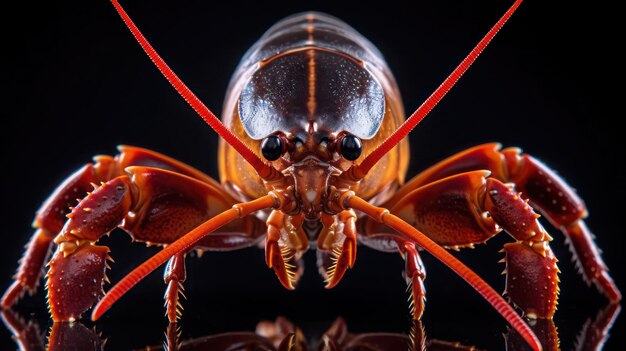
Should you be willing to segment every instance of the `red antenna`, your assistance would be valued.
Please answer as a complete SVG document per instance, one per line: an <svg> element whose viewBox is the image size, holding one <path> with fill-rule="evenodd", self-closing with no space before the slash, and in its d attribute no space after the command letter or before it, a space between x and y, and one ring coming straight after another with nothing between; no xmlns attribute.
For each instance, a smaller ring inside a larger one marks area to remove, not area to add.
<svg viewBox="0 0 626 351"><path fill-rule="evenodd" d="M183 98L206 122L215 131L243 157L256 171L263 179L272 174L271 167L262 160L245 144L239 139L227 128L221 122L184 83L165 62L151 45L122 7L117 0L111 0L113 5L142 48L159 70L172 86Z"/></svg>
<svg viewBox="0 0 626 351"><path fill-rule="evenodd" d="M356 174L366 175L376 163L411 132L430 112L451 89L473 63L511 16L520 5L523 0L517 0L489 31L465 58L442 83L407 120L391 135L371 153L358 165Z"/></svg>

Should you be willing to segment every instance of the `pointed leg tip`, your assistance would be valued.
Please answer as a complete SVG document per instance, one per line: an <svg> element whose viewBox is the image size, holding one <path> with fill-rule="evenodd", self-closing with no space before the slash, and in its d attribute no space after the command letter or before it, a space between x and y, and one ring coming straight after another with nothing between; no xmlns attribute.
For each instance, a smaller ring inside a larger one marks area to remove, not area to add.
<svg viewBox="0 0 626 351"><path fill-rule="evenodd" d="M600 275L596 281L596 285L601 292L608 298L611 303L615 303L621 301L622 295L619 289L609 275L607 271L603 271Z"/></svg>
<svg viewBox="0 0 626 351"><path fill-rule="evenodd" d="M10 287L6 291L2 297L0 301L0 307L3 309L11 308L15 304L16 304L23 295L25 291L24 287L20 283L19 281L14 281Z"/></svg>

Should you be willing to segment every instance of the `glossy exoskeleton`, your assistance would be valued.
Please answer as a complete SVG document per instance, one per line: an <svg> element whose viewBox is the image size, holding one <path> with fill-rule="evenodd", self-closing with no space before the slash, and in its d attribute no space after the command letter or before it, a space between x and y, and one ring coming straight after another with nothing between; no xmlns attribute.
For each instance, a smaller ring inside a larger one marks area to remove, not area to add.
<svg viewBox="0 0 626 351"><path fill-rule="evenodd" d="M517 148L502 148L497 144L478 145L448 158L404 182L409 159L407 135L449 91L522 2L518 0L415 113L406 119L397 85L380 52L370 42L345 23L328 15L312 12L295 15L278 22L248 51L234 74L228 90L221 122L180 80L154 50L117 1L111 1L143 49L175 89L221 137L219 152L220 183L187 165L153 151L123 145L116 156L100 156L71 175L39 209L34 225L37 229L29 244L14 281L2 299L2 307L13 306L25 292L35 291L50 248L57 245L46 275L50 310L54 321L73 321L99 301L91 318L98 319L115 301L150 272L169 260L165 272L167 316L172 323L179 317L179 295L186 277L184 259L190 250L236 250L265 241L266 262L286 288L294 289L301 275L302 255L313 246L317 252L319 269L331 289L355 263L358 242L378 250L400 253L405 262L413 318L419 319L424 309L425 274L418 250L427 250L462 277L493 305L536 350L541 347L527 324L499 294L444 248L460 249L482 243L503 230L515 240L504 246L507 277L506 294L528 319L552 319L557 303L558 282L556 260L549 245L552 239L538 221L537 210L569 239L586 280L595 284L612 302L622 299L584 222L587 210L572 188L544 164ZM166 247L123 279L100 301L109 249L96 243L117 226L127 231L134 239Z"/></svg>

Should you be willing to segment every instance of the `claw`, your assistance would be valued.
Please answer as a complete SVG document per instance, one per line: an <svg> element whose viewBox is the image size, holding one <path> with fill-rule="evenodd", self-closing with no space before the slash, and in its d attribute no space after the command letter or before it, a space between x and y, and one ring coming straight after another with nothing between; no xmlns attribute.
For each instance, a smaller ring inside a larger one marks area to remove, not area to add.
<svg viewBox="0 0 626 351"><path fill-rule="evenodd" d="M349 268L353 268L356 260L356 253L357 243L355 239L347 238L344 242L342 253L342 255L345 255L349 266Z"/></svg>
<svg viewBox="0 0 626 351"><path fill-rule="evenodd" d="M558 275L557 260L550 249L544 252L545 257L538 253L531 247L524 243L510 243L504 245L507 265L506 293L514 304L521 308L527 317L532 319L541 318L552 318L556 309L558 293Z"/></svg>
<svg viewBox="0 0 626 351"><path fill-rule="evenodd" d="M296 273L294 270L295 266L286 262L289 261L286 250L281 249L277 241L267 240L265 249L266 255L266 262L269 268L273 268L276 275L283 286L290 290L295 290Z"/></svg>
<svg viewBox="0 0 626 351"><path fill-rule="evenodd" d="M97 246L85 243L73 253L65 257L59 249L50 262L50 269L47 276L48 303L54 322L73 321L79 319L82 313L95 304L103 293L103 285L106 267L106 258L109 252L108 248L104 246Z"/></svg>
<svg viewBox="0 0 626 351"><path fill-rule="evenodd" d="M302 252L304 252L302 247L293 246L293 242L289 238L284 236L285 233L284 216L280 211L272 211L267 222L267 232L265 245L266 261L268 267L273 268L279 280L284 287L290 290L294 290L296 285L303 272L303 266L300 259ZM308 241L305 240L298 243L303 244ZM295 228L291 228L295 232Z"/></svg>
<svg viewBox="0 0 626 351"><path fill-rule="evenodd" d="M323 228L318 238L318 264L319 270L325 281L328 289L335 287L343 277L348 268L353 268L356 258L356 233L355 222L356 216L353 211L342 211L337 216L323 215L322 218Z"/></svg>
<svg viewBox="0 0 626 351"><path fill-rule="evenodd" d="M69 240L78 239L87 239L95 241L99 239L103 233L107 233L116 228L129 211L132 203L131 193L131 181L129 177L125 176L121 176L110 181L93 192L86 198L82 200L68 216L69 220L65 225L62 231L63 237Z"/></svg>
<svg viewBox="0 0 626 351"><path fill-rule="evenodd" d="M509 189L506 185L490 177L487 181L486 189L488 196L485 197L485 207L497 223L508 233L518 240L531 241L542 243L552 239L537 220L538 215L533 210L523 199L518 196L516 192ZM536 250L540 255L545 253L540 250Z"/></svg>
<svg viewBox="0 0 626 351"><path fill-rule="evenodd" d="M342 248L336 247L329 253L320 252L324 261L323 267L325 267L324 274L327 289L335 287L343 277L348 268L353 267L356 249L356 241L346 239L341 247Z"/></svg>

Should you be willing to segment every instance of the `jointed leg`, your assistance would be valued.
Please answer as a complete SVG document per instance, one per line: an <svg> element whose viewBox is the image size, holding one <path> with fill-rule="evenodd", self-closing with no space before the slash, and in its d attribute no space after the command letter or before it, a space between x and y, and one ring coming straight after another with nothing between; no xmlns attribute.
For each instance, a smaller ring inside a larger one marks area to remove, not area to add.
<svg viewBox="0 0 626 351"><path fill-rule="evenodd" d="M249 215L254 212L266 209L279 207L281 203L280 197L273 192L260 198L247 202L235 204L229 209L222 212L199 225L195 225L193 229L180 237L169 245L136 268L115 285L109 291L95 307L92 313L92 320L97 320L120 298L136 284L157 268L178 253L187 251L191 249L204 238L216 230L234 223L247 220L254 221L255 219ZM239 223L236 226L245 228L250 227Z"/></svg>
<svg viewBox="0 0 626 351"><path fill-rule="evenodd" d="M293 291L303 272L303 264L301 261L301 256L308 248L308 240L302 228L303 215L289 216L278 210L273 210L266 221L267 231L265 246L265 253L266 263L269 268L273 268L276 275L283 286Z"/></svg>
<svg viewBox="0 0 626 351"><path fill-rule="evenodd" d="M29 243L15 275L13 284L7 289L0 303L2 307L9 307L15 304L25 292L34 293L36 289L53 245L53 241L67 220L66 215L70 213L72 206L76 206L77 202L82 199L99 184L106 182L118 176L123 174L125 168L131 166L150 166L174 171L200 180L212 186L219 186L219 184L201 172L169 157L152 151L140 148L127 146L118 147L120 153L114 157L106 156L98 156L94 158L95 162L85 165L70 176L50 195L37 212L33 226L37 228Z"/></svg>
<svg viewBox="0 0 626 351"><path fill-rule="evenodd" d="M525 322L505 300L479 276L440 246L417 229L397 216L390 213L387 209L371 205L366 201L354 195L353 192L347 191L334 196L338 200L338 204L347 208L351 208L363 212L371 218L390 227L399 233L408 240L412 241L430 253L450 268L461 277L488 301L520 334L535 350L540 350L541 346L535 335Z"/></svg>
<svg viewBox="0 0 626 351"><path fill-rule="evenodd" d="M164 274L164 280L167 285L166 291L164 296L166 308L166 314L170 323L176 323L178 319L181 316L183 307L179 300L180 296L185 297L183 284L186 279L185 259L186 253L178 253L169 260L166 266Z"/></svg>
<svg viewBox="0 0 626 351"><path fill-rule="evenodd" d="M336 215L322 214L322 218L323 228L318 238L317 243L318 267L321 274L327 283L326 288L332 288L337 285L346 272L348 268L352 268L356 259L357 238L356 227L356 214L350 210L348 211L343 211Z"/></svg>
<svg viewBox="0 0 626 351"><path fill-rule="evenodd" d="M387 229L387 233L374 233L367 231L372 228L364 227L359 233L359 241L375 250L383 252L395 253L399 252L405 262L405 268L403 275L407 285L407 290L409 293L409 306L412 317L415 321L420 319L425 309L426 293L424 282L426 275L426 271L416 247L413 242L404 238L396 233L392 234L392 230ZM365 224L372 224L366 218Z"/></svg>
<svg viewBox="0 0 626 351"><path fill-rule="evenodd" d="M409 307L414 320L420 320L425 307L426 295L426 291L424 286L424 282L426 275L425 269L418 252L414 243L410 241L398 239L398 246L406 264L404 273L411 301Z"/></svg>
<svg viewBox="0 0 626 351"><path fill-rule="evenodd" d="M101 179L108 180L103 178L115 161L110 157L99 157L96 164L88 164L77 171L65 180L44 203L37 213L33 226L37 229L30 241L18 268L14 283L9 287L2 298L1 305L5 308L14 305L27 291L31 294L35 292L46 263L53 245L53 240L61 229L68 218L64 217L70 212L70 207L76 204L76 200L81 199L93 188L92 183L100 183Z"/></svg>
<svg viewBox="0 0 626 351"><path fill-rule="evenodd" d="M105 270L105 258L109 248L94 245L102 236L118 226L130 233L136 240L150 241L156 244L169 244L210 218L232 207L236 201L221 189L174 172L153 168L136 166L127 169L127 173L104 184L81 201L68 216L69 220L55 240L60 246L51 262L48 278L48 293L52 316L57 321L64 321L76 318L99 299ZM240 232L239 245L243 247L255 242L262 233L255 217L250 217L235 222L223 228L223 233ZM165 277L167 283L184 280L184 264L182 257L175 258ZM219 241L212 240L198 243L209 248L222 246L226 249L234 249L231 243L222 245ZM176 304L168 306L168 318L176 320ZM179 285L172 283L168 291L177 296ZM72 266L78 266L86 273L70 274ZM73 285L67 285L68 279L74 279ZM232 242L225 235L221 240ZM168 301L174 301L174 296L170 295Z"/></svg>
<svg viewBox="0 0 626 351"><path fill-rule="evenodd" d="M54 235L45 229L38 229L31 238L26 247L26 251L20 260L18 270L14 277L14 281L2 297L1 304L3 308L10 307L16 303L23 295L26 291L31 295L36 291L45 265L49 258L53 242Z"/></svg>
<svg viewBox="0 0 626 351"><path fill-rule="evenodd" d="M80 318L80 314L93 305L101 295L109 249L95 244L103 235L120 226L132 235L134 239L160 244L169 244L207 219L231 207L236 201L219 187L178 173L154 168L134 166L126 169L126 173L104 183L82 200L68 215L69 219L54 242L60 246L50 263L48 274L48 297L51 314L55 321L66 321ZM226 249L249 246L261 235L261 225L256 218L250 217L233 223L223 228L224 232L209 240L200 242L203 248L222 247ZM179 281L183 273L174 268L173 273ZM177 287L169 292L177 292ZM174 311L170 318L176 315Z"/></svg>
<svg viewBox="0 0 626 351"><path fill-rule="evenodd" d="M419 188L394 203L390 211L425 233L438 244L452 248L471 247L475 244L484 242L503 229L518 241L517 243L505 245L507 269L507 292L512 301L523 310L531 318L551 318L556 307L558 287L556 261L549 247L551 238L537 220L538 215L534 213L531 207L510 187L493 178L485 178L489 173L485 171L475 171L455 175ZM384 227L370 221L365 224L364 232L369 235L388 230Z"/></svg>
<svg viewBox="0 0 626 351"><path fill-rule="evenodd" d="M478 170L489 170L492 177L506 183L513 183L524 198L557 228L563 232L567 240L572 246L576 260L586 281L593 284L611 301L621 300L621 293L612 280L593 240L593 236L582 220L588 215L584 203L571 187L560 177L540 161L526 154L522 154L519 148L508 148L501 150L499 144L493 143L476 146L445 159L421 173L406 184L388 203L393 204L414 190L425 185L459 173Z"/></svg>

